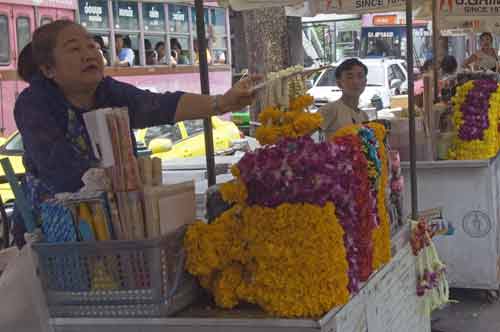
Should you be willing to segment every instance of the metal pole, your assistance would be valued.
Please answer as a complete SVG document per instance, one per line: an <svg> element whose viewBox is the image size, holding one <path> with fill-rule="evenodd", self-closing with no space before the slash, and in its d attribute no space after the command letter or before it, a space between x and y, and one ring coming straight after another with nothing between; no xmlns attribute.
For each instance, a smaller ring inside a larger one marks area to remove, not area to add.
<svg viewBox="0 0 500 332"><path fill-rule="evenodd" d="M202 94L210 95L209 76L207 54L207 43L205 30L204 13L203 0L195 0L196 22L197 28L198 53L201 88ZM204 119L204 127L205 145L208 176L208 186L212 186L216 183L214 151L213 138L213 134L211 118Z"/></svg>
<svg viewBox="0 0 500 332"><path fill-rule="evenodd" d="M439 61L438 63L439 57L439 32L437 18L437 9L436 0L432 0L432 36L433 58L433 77L434 97L434 101L438 100L439 94L438 80L439 70Z"/></svg>
<svg viewBox="0 0 500 332"><path fill-rule="evenodd" d="M414 95L414 78L413 69L414 65L413 56L413 25L412 4L412 0L406 0L406 28L407 48L406 53L407 57L408 79L408 100L409 122L409 133L410 155L410 170L411 192L411 215L415 221L418 217L418 196L416 166L416 143L415 120Z"/></svg>

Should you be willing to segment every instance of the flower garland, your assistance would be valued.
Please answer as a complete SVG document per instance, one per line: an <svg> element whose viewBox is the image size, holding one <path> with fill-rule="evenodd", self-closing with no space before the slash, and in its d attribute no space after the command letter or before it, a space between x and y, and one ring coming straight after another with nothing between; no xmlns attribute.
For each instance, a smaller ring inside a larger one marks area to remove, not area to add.
<svg viewBox="0 0 500 332"><path fill-rule="evenodd" d="M313 97L306 95L295 98L290 103L290 107L289 111L284 111L277 107L269 107L259 114L259 121L262 125L256 129L256 138L262 145L271 144L275 144L280 138L296 138L310 134L319 128L323 119L319 113L310 113L304 110L313 103Z"/></svg>
<svg viewBox="0 0 500 332"><path fill-rule="evenodd" d="M203 286L211 290L217 305L226 308L233 308L240 300L260 305L263 309L272 314L287 317L311 317L320 316L335 306L345 304L349 299L346 255L343 240L343 231L336 217L334 205L328 202L324 207L307 204L290 204L286 203L274 208L238 205L223 213L213 224L197 223L188 228L185 240L187 255L186 265L189 272L200 277Z"/></svg>
<svg viewBox="0 0 500 332"><path fill-rule="evenodd" d="M498 131L500 111L500 103L499 101L500 89L495 81L487 80L477 80L475 81L469 81L458 88L456 96L452 99L454 104L453 123L454 121L456 136L454 137L453 146L449 152L450 159L487 159L496 155L499 149L500 139Z"/></svg>
<svg viewBox="0 0 500 332"><path fill-rule="evenodd" d="M418 273L416 290L419 297L424 297L424 312L427 316L434 310L450 302L449 297L449 286L446 277L446 267L439 258L430 234L432 233L426 220L423 219L417 222L412 220L411 226L412 230L410 240L413 253L417 258L417 269Z"/></svg>
<svg viewBox="0 0 500 332"><path fill-rule="evenodd" d="M391 257L390 230L390 219L386 204L386 190L388 182L388 159L386 149L384 143L386 136L386 130L383 125L376 123L371 123L366 126L362 125L349 125L338 130L331 138L335 141L340 137L352 135L359 135L363 144L363 151L368 161L368 174L371 180L371 185L368 191L367 201L372 203L372 215L376 216L375 228L372 233L373 252L372 259L372 269L376 270L389 261Z"/></svg>

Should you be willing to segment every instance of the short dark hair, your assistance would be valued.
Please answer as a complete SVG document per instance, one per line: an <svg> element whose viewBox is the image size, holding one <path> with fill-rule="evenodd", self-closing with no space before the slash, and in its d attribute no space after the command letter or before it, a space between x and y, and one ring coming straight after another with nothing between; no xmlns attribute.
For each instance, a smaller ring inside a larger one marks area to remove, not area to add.
<svg viewBox="0 0 500 332"><path fill-rule="evenodd" d="M157 42L155 46L155 50L158 51L159 48L163 46L165 46L165 42L161 41Z"/></svg>
<svg viewBox="0 0 500 332"><path fill-rule="evenodd" d="M427 59L429 60L426 60L422 66L421 71L424 72L425 72L432 69L433 65L433 60L431 59Z"/></svg>
<svg viewBox="0 0 500 332"><path fill-rule="evenodd" d="M343 72L350 70L354 67L357 66L361 67L364 71L365 75L369 74L368 73L368 69L366 65L364 64L359 60L355 58L351 58L344 61L336 68L335 73L335 77L337 80L341 78Z"/></svg>
<svg viewBox="0 0 500 332"><path fill-rule="evenodd" d="M441 67L442 71L446 74L452 74L457 70L458 66L458 65L457 61L455 57L450 55L446 55L442 60L441 63Z"/></svg>
<svg viewBox="0 0 500 332"><path fill-rule="evenodd" d="M481 38L488 36L493 42L493 35L489 32L484 32L480 35L480 39L483 39Z"/></svg>

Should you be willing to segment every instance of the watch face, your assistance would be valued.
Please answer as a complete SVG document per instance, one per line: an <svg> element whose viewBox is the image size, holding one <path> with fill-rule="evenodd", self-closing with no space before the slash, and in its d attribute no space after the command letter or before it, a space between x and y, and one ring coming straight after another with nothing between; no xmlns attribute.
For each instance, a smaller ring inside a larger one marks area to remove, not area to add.
<svg viewBox="0 0 500 332"><path fill-rule="evenodd" d="M463 228L465 233L474 238L481 238L485 236L490 233L492 226L490 217L485 213L477 210L475 211L471 211L466 214L463 219Z"/></svg>

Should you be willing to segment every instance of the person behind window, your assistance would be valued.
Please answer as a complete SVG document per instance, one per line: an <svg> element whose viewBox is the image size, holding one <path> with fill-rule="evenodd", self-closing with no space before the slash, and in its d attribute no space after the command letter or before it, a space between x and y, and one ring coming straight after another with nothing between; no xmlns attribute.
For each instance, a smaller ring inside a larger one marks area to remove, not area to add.
<svg viewBox="0 0 500 332"><path fill-rule="evenodd" d="M187 58L184 53L183 55L182 47L178 39L176 38L171 38L170 41L171 56L170 61L171 59L171 64L175 65L180 64L178 65L190 64Z"/></svg>
<svg viewBox="0 0 500 332"><path fill-rule="evenodd" d="M492 47L493 42L493 38L492 34L488 32L485 32L480 35L480 49L471 56L464 61L464 67L469 67L467 66L473 65L477 68L481 70L486 70L497 71L498 67L498 59L497 50Z"/></svg>
<svg viewBox="0 0 500 332"><path fill-rule="evenodd" d="M166 55L166 46L164 42L162 40L155 45L155 50L157 54L158 62L160 64L166 64L168 63Z"/></svg>
<svg viewBox="0 0 500 332"><path fill-rule="evenodd" d="M103 59L104 66L107 66L108 64L107 55L107 51L104 45L104 41L102 37L103 36L96 35L95 34L93 38L96 45L96 46Z"/></svg>
<svg viewBox="0 0 500 332"><path fill-rule="evenodd" d="M321 107L318 112L322 115L323 121L321 125L321 130L324 137L328 138L339 129L350 124L360 124L368 121L369 119L366 113L358 108L360 96L366 88L368 69L362 62L354 58L343 61L335 70L335 77L338 87L342 89L342 94L341 98L334 102L328 103Z"/></svg>
<svg viewBox="0 0 500 332"><path fill-rule="evenodd" d="M157 55L156 51L152 48L152 45L149 39L145 39L144 42L145 47L146 65L153 65L157 64Z"/></svg>
<svg viewBox="0 0 500 332"><path fill-rule="evenodd" d="M194 56L195 64L199 64L199 59L198 44L197 39L194 39L193 44L193 48L195 53ZM206 52L207 56L207 62L208 64L212 64L212 57L210 53L210 50L207 48Z"/></svg>
<svg viewBox="0 0 500 332"><path fill-rule="evenodd" d="M125 37L121 35L115 35L115 39L117 59L114 66L127 67L134 65L135 55L133 51L130 47L130 39Z"/></svg>

